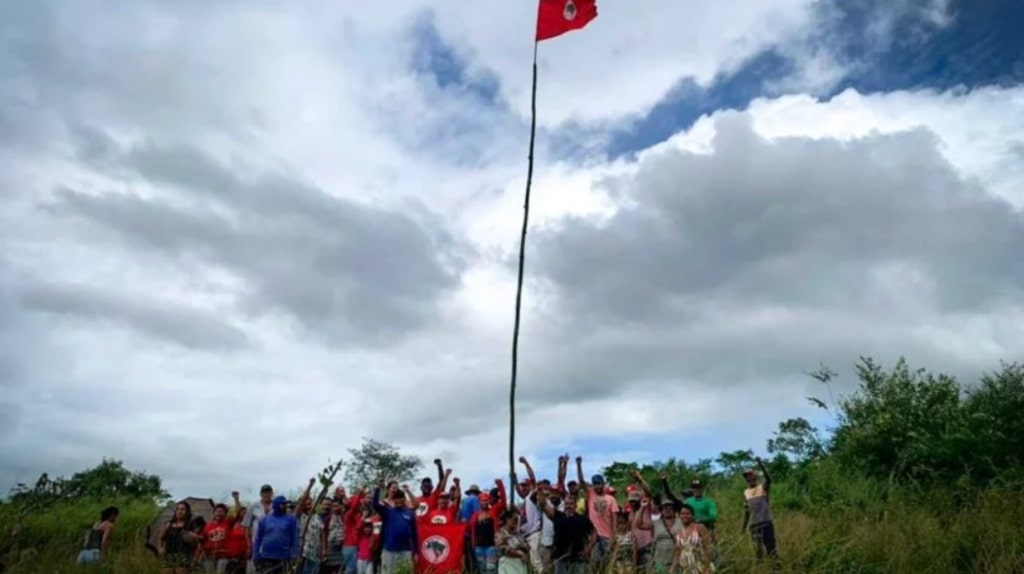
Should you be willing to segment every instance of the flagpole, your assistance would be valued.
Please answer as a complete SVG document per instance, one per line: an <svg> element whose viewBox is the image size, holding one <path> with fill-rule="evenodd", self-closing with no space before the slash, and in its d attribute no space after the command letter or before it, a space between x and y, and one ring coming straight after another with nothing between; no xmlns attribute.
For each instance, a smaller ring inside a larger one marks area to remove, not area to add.
<svg viewBox="0 0 1024 574"><path fill-rule="evenodd" d="M521 318L521 311L525 261L525 253L529 216L530 200L534 167L534 157L536 126L537 79L538 75L537 56L539 42L535 41L534 46L532 70L531 117L528 159L528 169L525 190L519 255L512 351L511 376L509 403L510 428L509 437L509 458L510 478L515 475L515 407L518 367L518 346ZM510 500L514 505L516 490L516 484L510 484L509 492Z"/></svg>

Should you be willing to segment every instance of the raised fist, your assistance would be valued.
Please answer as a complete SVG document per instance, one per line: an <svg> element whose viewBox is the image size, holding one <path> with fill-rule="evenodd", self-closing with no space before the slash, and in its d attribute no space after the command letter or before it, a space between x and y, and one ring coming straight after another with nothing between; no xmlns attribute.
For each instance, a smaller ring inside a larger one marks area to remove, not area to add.
<svg viewBox="0 0 1024 574"><path fill-rule="evenodd" d="M520 456L518 460L520 463L525 464L527 463L527 458L526 460L525 456Z"/></svg>

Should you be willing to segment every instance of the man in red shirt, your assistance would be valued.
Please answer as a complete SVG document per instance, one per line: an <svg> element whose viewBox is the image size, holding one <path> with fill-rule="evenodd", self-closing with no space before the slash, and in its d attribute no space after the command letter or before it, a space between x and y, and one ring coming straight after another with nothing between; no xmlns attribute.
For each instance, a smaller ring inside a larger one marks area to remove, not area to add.
<svg viewBox="0 0 1024 574"><path fill-rule="evenodd" d="M451 495L447 492L440 492L437 497L438 502L436 507L420 518L421 521L432 524L455 524L458 508L451 503Z"/></svg>
<svg viewBox="0 0 1024 574"><path fill-rule="evenodd" d="M429 513L437 508L439 499L442 493L446 493L447 483L451 474L451 469L444 470L442 462L440 458L433 460L438 469L439 482L435 490L432 479L428 477L423 478L420 485L421 491L421 496L416 499L416 513L418 518L422 521Z"/></svg>

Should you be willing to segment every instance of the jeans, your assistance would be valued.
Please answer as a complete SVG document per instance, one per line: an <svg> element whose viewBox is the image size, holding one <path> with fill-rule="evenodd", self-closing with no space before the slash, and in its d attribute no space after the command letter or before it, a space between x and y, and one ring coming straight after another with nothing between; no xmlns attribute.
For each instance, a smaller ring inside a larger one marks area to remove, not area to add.
<svg viewBox="0 0 1024 574"><path fill-rule="evenodd" d="M750 530L752 538L755 544L758 558L762 559L767 551L767 556L773 559L778 559L777 548L777 543L773 524L771 521L751 525Z"/></svg>
<svg viewBox="0 0 1024 574"><path fill-rule="evenodd" d="M372 559L370 560L357 560L357 574L374 574L374 563Z"/></svg>
<svg viewBox="0 0 1024 574"><path fill-rule="evenodd" d="M86 550L82 550L79 555L77 561L77 565L82 565L99 564L101 560L102 554L99 549L90 549Z"/></svg>
<svg viewBox="0 0 1024 574"><path fill-rule="evenodd" d="M381 570L382 574L405 574L406 570L411 571L412 563L411 556L411 552L394 552L385 550L382 552L381 565Z"/></svg>
<svg viewBox="0 0 1024 574"><path fill-rule="evenodd" d="M498 552L496 547L475 547L474 551L476 562L477 572L481 574L493 574L497 572L498 560Z"/></svg>
<svg viewBox="0 0 1024 574"><path fill-rule="evenodd" d="M226 558L220 558L218 559L205 559L202 564L204 572L210 573L223 574L227 572L229 560Z"/></svg>
<svg viewBox="0 0 1024 574"><path fill-rule="evenodd" d="M344 574L357 574L357 547L353 546L344 546L342 551L344 560Z"/></svg>

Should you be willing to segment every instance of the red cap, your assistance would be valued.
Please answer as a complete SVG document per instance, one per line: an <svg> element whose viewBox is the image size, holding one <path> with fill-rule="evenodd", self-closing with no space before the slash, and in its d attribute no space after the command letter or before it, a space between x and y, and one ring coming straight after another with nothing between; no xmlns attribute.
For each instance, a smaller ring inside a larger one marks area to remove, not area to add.
<svg viewBox="0 0 1024 574"><path fill-rule="evenodd" d="M616 493L616 489L614 487L610 486L609 486L605 488L606 493L614 495Z"/></svg>
<svg viewBox="0 0 1024 574"><path fill-rule="evenodd" d="M480 503L489 503L491 498L489 494L490 493L482 493L477 496Z"/></svg>

